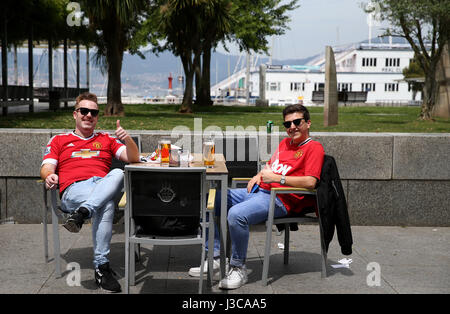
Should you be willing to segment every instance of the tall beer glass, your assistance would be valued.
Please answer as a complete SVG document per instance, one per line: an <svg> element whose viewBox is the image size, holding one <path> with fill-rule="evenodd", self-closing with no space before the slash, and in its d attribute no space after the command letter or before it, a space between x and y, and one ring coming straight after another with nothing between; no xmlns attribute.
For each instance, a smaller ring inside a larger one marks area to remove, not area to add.
<svg viewBox="0 0 450 314"><path fill-rule="evenodd" d="M203 158L204 166L208 167L206 168L211 168L214 166L215 160L215 145L213 140L208 140L203 143Z"/></svg>
<svg viewBox="0 0 450 314"><path fill-rule="evenodd" d="M169 166L170 158L171 145L171 141L169 140L162 140L160 141L159 142L160 162L161 166Z"/></svg>

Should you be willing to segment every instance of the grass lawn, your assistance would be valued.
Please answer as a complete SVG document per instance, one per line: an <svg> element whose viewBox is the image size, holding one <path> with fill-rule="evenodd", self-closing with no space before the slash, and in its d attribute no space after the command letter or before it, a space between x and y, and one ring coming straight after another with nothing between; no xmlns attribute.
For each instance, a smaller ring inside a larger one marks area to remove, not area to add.
<svg viewBox="0 0 450 314"><path fill-rule="evenodd" d="M179 105L155 105L142 104L138 105L125 105L125 116L119 118L123 127L128 130L170 130L177 126L185 126L193 130L194 126L194 118L201 118L202 128L213 125L225 130L227 126L232 127L241 126L245 128L252 126L259 130L259 126L265 126L267 121L271 120L280 127L280 131L284 130L282 123L282 107L244 107L238 106L234 107L226 106L200 107L194 109L195 114L181 114L177 112ZM312 132L392 132L425 133L450 133L450 119L436 118L436 122L422 121L418 120L420 107L339 107L339 121L337 126L329 127L323 127L323 107L309 107L312 123ZM73 107L55 112L24 113L10 114L6 116L0 116L0 128L9 128L70 129L75 125L72 116ZM113 130L116 126L117 117L105 117L101 114L104 106L100 106L101 111L97 129Z"/></svg>

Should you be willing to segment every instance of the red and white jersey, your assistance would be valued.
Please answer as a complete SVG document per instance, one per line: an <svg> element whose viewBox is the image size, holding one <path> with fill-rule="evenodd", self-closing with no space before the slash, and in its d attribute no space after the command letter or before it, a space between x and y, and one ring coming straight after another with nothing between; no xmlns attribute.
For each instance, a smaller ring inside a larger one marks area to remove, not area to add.
<svg viewBox="0 0 450 314"><path fill-rule="evenodd" d="M77 135L73 132L53 136L48 143L44 155L42 165L48 163L53 164L57 166L56 171L59 177L60 192L62 193L68 186L77 181L85 180L95 176L104 177L109 172L113 156L119 159L120 155L127 148L118 139L109 135L109 133L101 132L96 132L88 138L84 138Z"/></svg>
<svg viewBox="0 0 450 314"><path fill-rule="evenodd" d="M302 143L298 144L291 144L291 138L285 138L280 143L276 151L269 162L271 168L274 173L287 176L312 176L320 180L320 176L324 158L324 149L320 143L309 138ZM303 208L310 207L316 207L315 198L311 196L295 194L278 194L279 198L285 206L288 212L293 212L297 213L301 212ZM268 191L273 187L283 187L280 183L274 182L269 184L261 182L260 187Z"/></svg>

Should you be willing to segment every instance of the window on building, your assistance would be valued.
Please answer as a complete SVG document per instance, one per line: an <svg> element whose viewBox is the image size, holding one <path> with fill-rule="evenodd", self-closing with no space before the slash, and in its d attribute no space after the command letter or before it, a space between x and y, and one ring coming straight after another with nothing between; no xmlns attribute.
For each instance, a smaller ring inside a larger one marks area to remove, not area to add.
<svg viewBox="0 0 450 314"><path fill-rule="evenodd" d="M400 58L386 58L385 61L385 66L388 67L399 67L400 65Z"/></svg>
<svg viewBox="0 0 450 314"><path fill-rule="evenodd" d="M376 58L362 58L362 66L365 67L376 67Z"/></svg>
<svg viewBox="0 0 450 314"><path fill-rule="evenodd" d="M324 83L314 83L314 91L324 91Z"/></svg>
<svg viewBox="0 0 450 314"><path fill-rule="evenodd" d="M338 91L352 91L352 83L338 83Z"/></svg>
<svg viewBox="0 0 450 314"><path fill-rule="evenodd" d="M398 90L399 84L397 83L385 83L385 91L394 92L398 92Z"/></svg>
<svg viewBox="0 0 450 314"><path fill-rule="evenodd" d="M301 82L291 82L290 85L290 90L293 91L304 91L305 89L305 83Z"/></svg>
<svg viewBox="0 0 450 314"><path fill-rule="evenodd" d="M361 86L361 91L366 91L368 92L373 91L371 92L375 91L375 83L362 83Z"/></svg>

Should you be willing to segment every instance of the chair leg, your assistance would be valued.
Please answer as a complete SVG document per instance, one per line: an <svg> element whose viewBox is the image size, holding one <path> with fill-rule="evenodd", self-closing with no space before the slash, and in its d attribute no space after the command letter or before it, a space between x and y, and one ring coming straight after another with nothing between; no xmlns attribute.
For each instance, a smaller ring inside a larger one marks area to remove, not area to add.
<svg viewBox="0 0 450 314"><path fill-rule="evenodd" d="M126 233L125 248L125 284L125 294L129 294L129 270L130 260L129 253L130 249L129 248L130 244L128 240L128 236Z"/></svg>
<svg viewBox="0 0 450 314"><path fill-rule="evenodd" d="M47 223L48 225L47 217L48 207L47 190L45 189L45 185L43 185L44 200L43 217L43 233L44 249L44 253L45 263L47 263L49 259L48 246L48 232Z"/></svg>
<svg viewBox="0 0 450 314"><path fill-rule="evenodd" d="M203 270L205 261L205 244L203 244L202 247L201 259L200 268L199 286L198 294L202 294L203 292L203 278L204 274L202 270ZM212 266L212 262L210 266L209 262L210 258L209 259L210 253L209 249L208 252L208 266L210 270ZM207 275L207 280L209 276L210 277L209 272ZM212 278L211 278L208 279L212 280ZM210 240L209 242L211 242Z"/></svg>
<svg viewBox="0 0 450 314"><path fill-rule="evenodd" d="M262 285L267 287L268 273L270 258L270 254L271 244L272 232L271 228L272 226L267 223L266 224L266 240L264 258L263 264Z"/></svg>
<svg viewBox="0 0 450 314"><path fill-rule="evenodd" d="M129 246L129 284L130 286L134 286L135 284L135 257L136 243L131 242Z"/></svg>
<svg viewBox="0 0 450 314"><path fill-rule="evenodd" d="M61 267L60 254L60 245L59 230L58 217L55 212L55 208L52 211L52 217L53 237L54 256L55 264L55 270L57 278L60 278L62 275Z"/></svg>
<svg viewBox="0 0 450 314"><path fill-rule="evenodd" d="M324 237L323 236L323 230L321 225L319 221L320 243L321 241L321 261L322 265L321 278L326 278L327 276L327 262L326 264L327 258L327 254Z"/></svg>
<svg viewBox="0 0 450 314"><path fill-rule="evenodd" d="M215 227L214 223L214 219L213 220L212 218L208 224L208 239L211 239L211 240L208 241L208 254L207 258L208 264L208 270L207 279L209 287L213 286L212 285L213 278L214 274L213 264L214 252L214 242L212 239L214 239ZM203 259L204 261L204 255L203 257L202 261ZM202 270L201 273L203 273ZM202 254L204 253L203 251Z"/></svg>
<svg viewBox="0 0 450 314"><path fill-rule="evenodd" d="M286 266L289 262L289 250L290 232L290 228L288 223L286 223L285 226L285 231L284 248L284 263Z"/></svg>

